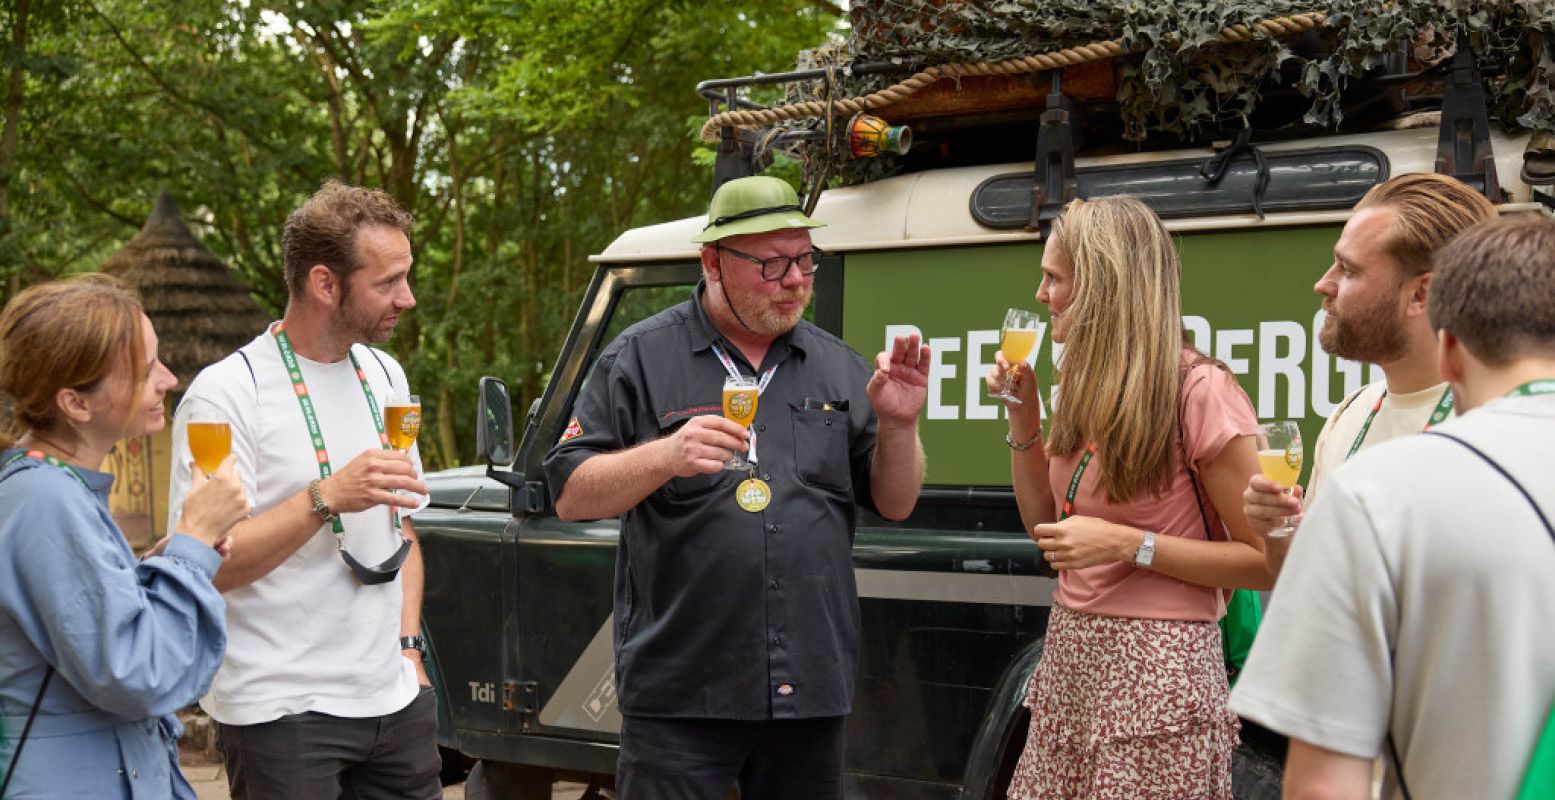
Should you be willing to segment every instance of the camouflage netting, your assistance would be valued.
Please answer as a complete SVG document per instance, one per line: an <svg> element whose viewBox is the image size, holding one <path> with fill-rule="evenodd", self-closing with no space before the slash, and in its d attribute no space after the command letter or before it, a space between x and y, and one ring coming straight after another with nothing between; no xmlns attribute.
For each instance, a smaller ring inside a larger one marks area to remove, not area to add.
<svg viewBox="0 0 1555 800"><path fill-rule="evenodd" d="M1528 127L1555 132L1555 0L1340 0L1336 1L1264 0L852 0L852 35L844 42L801 53L799 68L896 60L913 69L952 63L991 62L1117 39L1131 54L1122 58L1116 102L1122 137L1133 142L1162 134L1193 142L1217 134L1254 111L1271 86L1299 92L1309 103L1305 121L1335 128L1343 121L1341 94L1348 83L1406 51L1439 59L1465 33L1480 63L1500 65L1503 74L1491 81L1491 116L1507 129ZM1322 25L1300 42L1265 37L1232 45L1209 45L1225 27L1314 12L1327 15ZM834 130L832 173L850 184L892 173L890 160L856 161L847 157L840 130ZM861 96L893 84L904 75L847 75L840 69L832 91L838 96ZM819 82L791 86L788 101L824 99L826 87ZM819 171L825 146L816 142L805 155L810 178ZM821 123L814 119L783 123L786 129L817 129Z"/></svg>

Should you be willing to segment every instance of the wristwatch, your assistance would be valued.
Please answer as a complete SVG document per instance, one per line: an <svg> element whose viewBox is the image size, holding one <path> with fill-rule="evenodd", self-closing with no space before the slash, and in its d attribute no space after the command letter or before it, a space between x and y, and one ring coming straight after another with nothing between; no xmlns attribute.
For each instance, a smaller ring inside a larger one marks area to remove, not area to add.
<svg viewBox="0 0 1555 800"><path fill-rule="evenodd" d="M413 636L400 636L399 640L402 650L411 649L418 651L422 659L425 659L427 652L427 646L425 638L419 635Z"/></svg>
<svg viewBox="0 0 1555 800"><path fill-rule="evenodd" d="M319 515L326 524L334 522L339 515L324 501L320 486L321 480L315 479L308 484L308 492L313 504L313 511Z"/></svg>
<svg viewBox="0 0 1555 800"><path fill-rule="evenodd" d="M1150 531L1145 531L1143 541L1135 553L1134 562L1135 566L1141 568L1149 568L1152 564L1155 553L1155 534Z"/></svg>

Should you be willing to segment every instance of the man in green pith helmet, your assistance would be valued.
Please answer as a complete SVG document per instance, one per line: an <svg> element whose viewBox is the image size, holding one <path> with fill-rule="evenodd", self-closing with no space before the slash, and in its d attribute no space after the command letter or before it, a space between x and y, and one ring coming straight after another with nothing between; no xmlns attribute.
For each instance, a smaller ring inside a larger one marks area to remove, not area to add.
<svg viewBox="0 0 1555 800"><path fill-rule="evenodd" d="M851 708L859 645L860 620L851 554L858 505L896 521L912 513L921 487L925 462L916 426L926 395L931 352L916 336L898 337L873 366L839 339L802 319L823 254L812 243L810 229L822 226L802 212L795 190L777 178L751 177L726 182L715 194L700 242L703 276L691 298L625 330L600 356L565 433L544 462L558 516L572 520L622 516L614 601L617 691L623 721L617 785L624 800L719 798L738 783L743 800L841 797L844 718Z"/></svg>

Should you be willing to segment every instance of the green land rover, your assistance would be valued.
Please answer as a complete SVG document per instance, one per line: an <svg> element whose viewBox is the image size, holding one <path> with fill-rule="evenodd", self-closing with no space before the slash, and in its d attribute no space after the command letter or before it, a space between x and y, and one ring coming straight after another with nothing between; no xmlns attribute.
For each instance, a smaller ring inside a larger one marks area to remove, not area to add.
<svg viewBox="0 0 1555 800"><path fill-rule="evenodd" d="M1022 696L1040 649L1056 582L1022 528L1012 494L1002 406L983 389L1006 307L1035 308L1043 213L1063 196L1141 195L1167 220L1182 252L1184 325L1199 348L1230 365L1263 418L1299 419L1309 440L1343 397L1381 373L1325 353L1316 339L1324 317L1312 285L1331 262L1331 250L1354 202L1372 185L1405 172L1447 171L1483 189L1506 210L1541 210L1552 201L1527 179L1529 134L1506 135L1484 124L1484 102L1454 105L1450 94L1440 111L1408 117L1390 129L1290 138L1250 148L1198 148L1076 156L1065 137L1038 136L1037 155L961 166L934 165L823 192L813 214L828 225L813 234L827 255L816 277L813 321L869 356L902 331L920 332L934 353L921 433L928 456L927 484L912 516L890 523L862 511L853 553L863 626L856 700L847 728L847 797L939 800L1000 798L1027 731ZM491 378L481 385L481 452L496 466L453 470L431 476L433 505L415 518L427 564L424 623L440 705L440 740L451 759L478 759L479 788L492 796L549 797L552 780L579 780L597 793L610 786L621 719L616 707L612 647L612 586L619 522L563 522L551 509L540 460L562 434L595 357L623 328L685 298L701 274L693 239L705 221L698 216L627 231L593 258L595 273L542 395L516 431L505 386ZM1278 797L1280 741L1249 728L1233 773L1238 797ZM1043 330L1032 359L1039 375L1050 375L1055 349ZM725 178L744 163L719 165ZM926 133L913 148L936 146Z"/></svg>

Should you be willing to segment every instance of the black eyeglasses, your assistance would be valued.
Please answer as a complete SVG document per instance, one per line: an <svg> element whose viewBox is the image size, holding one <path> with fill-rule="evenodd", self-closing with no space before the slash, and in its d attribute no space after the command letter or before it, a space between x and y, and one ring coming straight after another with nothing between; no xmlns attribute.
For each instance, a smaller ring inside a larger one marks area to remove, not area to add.
<svg viewBox="0 0 1555 800"><path fill-rule="evenodd" d="M802 254L793 256L779 256L763 259L720 245L718 249L760 266L761 277L766 281L779 281L786 275L791 267L797 267L801 275L808 276L816 273L825 254L820 248L814 248Z"/></svg>

